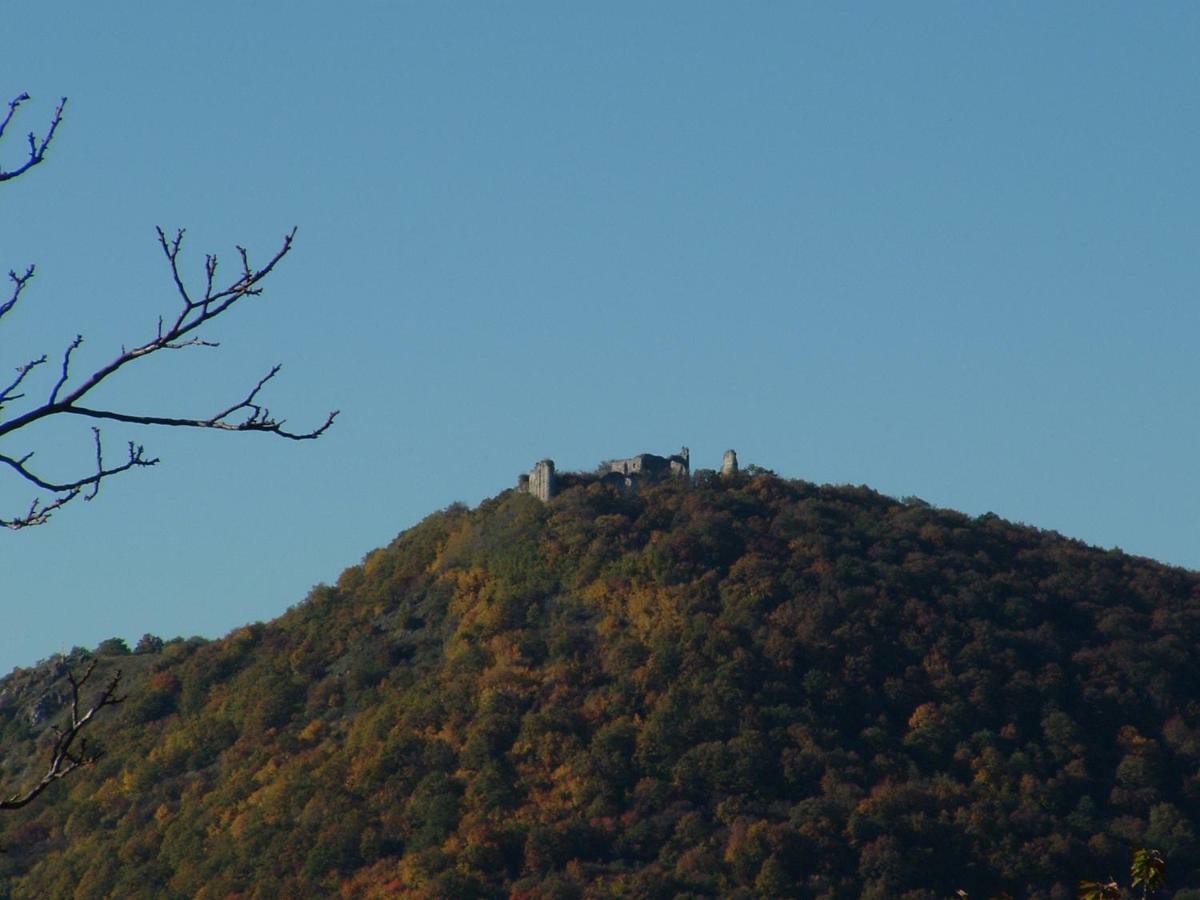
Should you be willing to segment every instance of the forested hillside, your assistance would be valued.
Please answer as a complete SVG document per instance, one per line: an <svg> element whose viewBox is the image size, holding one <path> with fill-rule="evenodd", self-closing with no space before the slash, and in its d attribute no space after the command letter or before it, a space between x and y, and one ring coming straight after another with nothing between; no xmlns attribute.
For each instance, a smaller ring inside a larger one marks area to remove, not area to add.
<svg viewBox="0 0 1200 900"><path fill-rule="evenodd" d="M518 493L433 515L270 624L254 624L212 643L182 642L102 663L129 665L128 699L94 729L109 754L21 811L0 817L0 869L9 897L236 897L947 897L960 888L975 896L1071 897L1078 880L1123 872L1133 845L1160 848L1176 898L1200 883L1200 576L987 516L974 518L858 488L823 487L760 475L661 484L630 498L581 478L548 504ZM45 725L29 721L27 690L0 693L10 768Z"/></svg>

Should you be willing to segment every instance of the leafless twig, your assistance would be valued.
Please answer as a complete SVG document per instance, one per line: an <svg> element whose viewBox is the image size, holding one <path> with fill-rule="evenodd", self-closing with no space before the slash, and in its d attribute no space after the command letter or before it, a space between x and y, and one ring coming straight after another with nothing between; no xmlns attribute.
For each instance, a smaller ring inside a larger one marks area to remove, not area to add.
<svg viewBox="0 0 1200 900"><path fill-rule="evenodd" d="M124 348L111 362L78 379L72 379L72 356L84 341L78 334L63 351L57 378L43 402L0 421L0 439L54 416L116 421L134 425L186 427L239 432L262 432L297 441L317 438L331 426L338 413L333 410L316 429L292 431L259 400L260 391L280 372L280 365L273 366L241 399L208 416L183 416L133 412L84 402L98 387L117 372L158 351L217 346L197 335L197 330L245 298L261 295L263 282L294 245L295 229L286 235L280 248L261 267L252 266L246 249L238 247L240 270L224 287L216 283L217 257L206 256L203 292L194 296L187 286L179 264L184 235L183 229L169 237L160 228L157 235L181 304L173 320L164 323L160 316L151 339L131 348ZM7 528L20 528L45 522L50 513L79 496L94 497L102 480L133 468L152 466L159 460L146 457L143 448L130 443L127 459L121 465L106 467L102 461L100 432L94 429L98 465L86 477L62 480L41 476L28 466L32 453L16 456L0 453L0 462L35 486L56 495L52 501L35 505L20 515L0 521ZM44 355L19 367L13 381L0 391L0 409L26 395L19 392L30 372L47 361ZM14 304L32 276L32 269L22 276L11 275L15 287L8 303L0 308L0 315Z"/></svg>
<svg viewBox="0 0 1200 900"><path fill-rule="evenodd" d="M28 133L28 157L20 166L7 172L0 166L0 182L15 179L43 161L49 146L62 120L67 98L60 99L47 131L40 138L33 132ZM7 112L0 122L0 138L3 138L5 132L21 104L30 99L29 93L23 93L9 102Z"/></svg>
<svg viewBox="0 0 1200 900"><path fill-rule="evenodd" d="M23 275L19 275L14 271L9 271L8 276L13 285L9 298L0 304L0 319L6 314L16 305L25 286L29 280L33 277L35 270L34 266L29 266Z"/></svg>
<svg viewBox="0 0 1200 900"><path fill-rule="evenodd" d="M193 291L181 270L181 255L185 233L182 229L169 236L160 228L156 233L180 304L173 318L159 318L150 338L131 348L122 347L119 354L107 364L79 377L72 372L73 357L85 340L79 334L64 348L53 385L48 390L44 400L4 416L5 409L28 397L32 380L28 377L48 361L45 353L20 364L6 386L0 387L0 441L19 432L28 435L35 424L56 417L115 421L140 426L165 426L265 433L296 441L318 438L331 426L338 412L330 412L319 426L308 430L291 430L258 399L264 387L281 369L273 365L242 399L208 415L181 415L138 412L91 403L95 390L116 373L159 351L219 346L199 335L201 328L248 297L261 295L264 282L294 245L295 228L284 237L281 247L260 266L252 266L247 249L237 245L239 268L225 284L218 281L218 258L206 254L202 285ZM134 468L153 466L159 460L147 457L142 447L130 442L126 459L120 465L104 465L100 432L93 427L96 461L94 469L84 477L54 478L38 473L30 465L33 452L0 453L0 463L29 483L53 496L36 499L21 514L0 521L0 526L15 529L44 523L52 513L78 497L94 498L103 480ZM62 119L65 97L42 138L29 135L29 157L22 165L6 174L0 168L0 182L14 178L42 161ZM22 273L9 271L10 289L6 299L0 300L0 320L15 308L36 271L31 265ZM0 125L0 139L22 103L30 98L25 93L10 102Z"/></svg>
<svg viewBox="0 0 1200 900"><path fill-rule="evenodd" d="M117 695L121 676L120 669L114 673L86 711L81 712L80 693L94 672L97 663L93 659L81 677L69 672L68 677L71 688L70 719L63 728L53 727L54 740L45 774L31 786L0 801L0 810L20 809L30 803L56 781L62 779L78 768L92 764L102 755L102 751L89 746L86 737L80 736L101 709L121 703L126 697Z"/></svg>

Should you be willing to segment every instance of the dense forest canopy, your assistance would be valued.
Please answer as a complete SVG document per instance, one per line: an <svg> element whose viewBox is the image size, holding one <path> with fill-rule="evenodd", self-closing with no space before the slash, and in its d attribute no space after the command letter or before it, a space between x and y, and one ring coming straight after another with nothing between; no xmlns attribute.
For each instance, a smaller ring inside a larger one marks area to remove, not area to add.
<svg viewBox="0 0 1200 900"><path fill-rule="evenodd" d="M247 626L218 641L150 643L135 654L101 658L126 667L130 701L96 731L110 751L96 766L46 793L39 804L0 821L0 873L11 897L71 896L171 897L422 896L461 897L945 897L953 894L1071 897L1079 880L1124 871L1134 845L1162 850L1173 890L1200 884L1200 576L987 516L974 518L858 488L826 487L754 473L660 484L629 497L580 477L547 504L517 493L431 515L272 623ZM11 675L0 694L9 774L40 729L28 713L38 669Z"/></svg>

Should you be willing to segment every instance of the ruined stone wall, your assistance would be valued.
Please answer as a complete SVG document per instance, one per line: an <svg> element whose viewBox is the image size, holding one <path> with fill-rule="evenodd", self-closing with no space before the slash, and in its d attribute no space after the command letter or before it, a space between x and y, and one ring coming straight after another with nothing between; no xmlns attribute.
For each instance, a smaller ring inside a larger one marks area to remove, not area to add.
<svg viewBox="0 0 1200 900"><path fill-rule="evenodd" d="M632 475L652 472L666 467L666 459L650 454L640 454L634 457L610 461L605 464L607 471L625 475Z"/></svg>
<svg viewBox="0 0 1200 900"><path fill-rule="evenodd" d="M531 494L544 502L554 496L556 485L554 462L548 458L536 463L529 475L528 489Z"/></svg>
<svg viewBox="0 0 1200 900"><path fill-rule="evenodd" d="M582 478L588 481L597 479L626 493L636 493L639 484L644 481L651 482L667 478L688 478L690 474L690 453L686 445L679 453L666 457L645 453L625 459L612 460L601 463L594 475L565 474L570 485L576 483ZM528 493L543 501L549 501L557 492L558 485L553 460L545 459L536 464L530 473L519 475L517 492ZM736 455L731 451L727 451L722 469L723 475L732 455L732 471L736 472Z"/></svg>
<svg viewBox="0 0 1200 900"><path fill-rule="evenodd" d="M720 474L723 478L738 474L738 462L736 452L731 449L724 452Z"/></svg>
<svg viewBox="0 0 1200 900"><path fill-rule="evenodd" d="M640 475L651 476L668 473L674 476L687 476L690 471L689 449L684 446L680 453L667 457L646 453L624 459L613 460L603 463L600 468L600 474L611 472L623 475Z"/></svg>

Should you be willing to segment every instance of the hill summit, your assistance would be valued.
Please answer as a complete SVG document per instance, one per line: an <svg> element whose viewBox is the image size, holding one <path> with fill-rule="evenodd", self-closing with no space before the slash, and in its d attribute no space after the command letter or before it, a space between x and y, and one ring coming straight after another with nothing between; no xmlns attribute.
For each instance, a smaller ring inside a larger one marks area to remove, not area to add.
<svg viewBox="0 0 1200 900"><path fill-rule="evenodd" d="M271 623L247 626L216 642L177 641L102 663L129 667L127 703L94 729L108 754L22 811L0 818L0 871L9 897L30 897L947 897L960 888L974 896L1071 897L1078 881L1121 871L1133 845L1162 850L1173 887L1200 884L1200 574L1094 548L990 515L975 518L859 488L821 486L736 467L727 473L647 481L631 492L599 478L560 479L547 501L514 489L478 506L439 511ZM5 731L6 777L16 772L49 713L28 716L32 675L19 672L24 691L0 692Z"/></svg>

